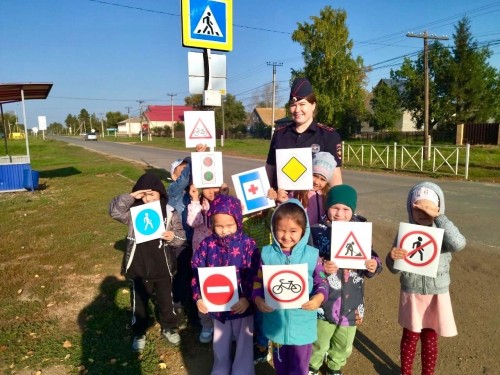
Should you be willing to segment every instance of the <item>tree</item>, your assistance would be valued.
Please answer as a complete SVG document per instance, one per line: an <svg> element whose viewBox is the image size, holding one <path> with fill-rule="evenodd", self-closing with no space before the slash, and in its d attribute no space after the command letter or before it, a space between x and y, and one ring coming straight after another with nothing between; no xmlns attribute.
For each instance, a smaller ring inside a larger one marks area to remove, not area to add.
<svg viewBox="0 0 500 375"><path fill-rule="evenodd" d="M370 125L373 126L375 131L394 128L397 122L402 117L401 102L397 84L386 83L385 81L381 81L373 90L373 97L370 102L373 112L370 121Z"/></svg>
<svg viewBox="0 0 500 375"><path fill-rule="evenodd" d="M450 69L453 80L450 86L450 96L454 105L456 120L457 123L462 123L485 122L495 114L495 107L499 106L498 88L500 83L498 70L488 65L487 60L492 54L490 50L486 47L480 48L474 39L470 30L470 20L465 17L460 20L455 28L454 39L453 57Z"/></svg>
<svg viewBox="0 0 500 375"><path fill-rule="evenodd" d="M429 44L429 130L437 127L453 135L455 124L469 122L483 122L500 114L500 79L499 72L488 64L487 60L491 54L487 47L480 48L473 39L467 18L463 18L455 27L454 46L451 50L438 41ZM424 121L424 57L422 52L414 62L406 57L400 69L391 72L391 78L404 83L404 89L401 95L403 107L409 111L418 128L422 128Z"/></svg>
<svg viewBox="0 0 500 375"><path fill-rule="evenodd" d="M239 125L244 124L247 116L243 103L237 100L235 96L228 93L228 94L224 96L222 100L224 115L224 126L227 128L233 128ZM222 129L222 107L215 107L215 120L217 129Z"/></svg>
<svg viewBox="0 0 500 375"><path fill-rule="evenodd" d="M105 122L106 127L112 128L116 128L118 127L118 123L128 118L128 114L122 114L122 113L118 111L112 112L110 111L105 114L106 120L106 124Z"/></svg>
<svg viewBox="0 0 500 375"><path fill-rule="evenodd" d="M65 124L68 129L69 129L71 135L72 134L76 134L79 124L77 117L73 115L69 114L68 114L65 120Z"/></svg>
<svg viewBox="0 0 500 375"><path fill-rule="evenodd" d="M366 80L365 68L361 57L352 58L353 41L349 39L349 32L346 25L347 13L342 9L335 10L327 6L320 11L320 17L311 17L312 23L298 24L298 28L292 33L292 40L301 44L304 49L303 54L305 66L301 71L292 70L292 77L305 76L310 80L316 94L318 102L316 119L321 122L336 125L344 136L349 134L359 126L365 110L363 103L366 94L363 88Z"/></svg>
<svg viewBox="0 0 500 375"><path fill-rule="evenodd" d="M201 94L193 94L184 98L185 104L186 106L190 106L194 108L196 110L203 110L203 98Z"/></svg>
<svg viewBox="0 0 500 375"><path fill-rule="evenodd" d="M252 96L250 103L250 109L252 112L254 108L272 108L272 100L273 94L272 87L272 83L267 83L269 84L264 85L260 91L255 91ZM276 93L279 89L279 83L276 82Z"/></svg>
<svg viewBox="0 0 500 375"><path fill-rule="evenodd" d="M64 128L63 124L56 122L52 122L47 128L47 132L51 134L64 134Z"/></svg>
<svg viewBox="0 0 500 375"><path fill-rule="evenodd" d="M8 138L13 126L17 123L17 117L15 113L13 112L5 112L4 111L2 120L3 124L2 125L1 130L5 135Z"/></svg>

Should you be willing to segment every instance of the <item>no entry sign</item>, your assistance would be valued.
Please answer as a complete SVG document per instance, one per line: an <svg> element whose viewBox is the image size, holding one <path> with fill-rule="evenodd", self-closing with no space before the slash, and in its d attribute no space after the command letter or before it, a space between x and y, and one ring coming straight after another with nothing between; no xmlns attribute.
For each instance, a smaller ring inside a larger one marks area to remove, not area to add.
<svg viewBox="0 0 500 375"><path fill-rule="evenodd" d="M210 267L198 268L198 272L200 283L200 287L203 300L209 312L215 312L230 311L232 306L239 300L238 290L237 286L236 269L233 265L226 267Z"/></svg>

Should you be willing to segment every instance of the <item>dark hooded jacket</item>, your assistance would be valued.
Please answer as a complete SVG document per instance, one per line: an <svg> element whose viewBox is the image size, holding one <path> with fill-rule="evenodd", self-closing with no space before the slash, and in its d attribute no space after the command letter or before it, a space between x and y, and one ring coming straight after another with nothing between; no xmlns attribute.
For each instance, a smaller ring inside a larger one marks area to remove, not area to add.
<svg viewBox="0 0 500 375"><path fill-rule="evenodd" d="M182 246L185 242L185 234L180 219L178 215L171 206L167 205L167 194L164 186L160 179L155 175L150 173L146 173L139 178L131 191L134 192L140 190L150 189L160 193L160 201L163 217L166 222L168 217L170 217L167 229L174 232L174 239L168 243L162 240L153 240L139 244L135 244L135 235L130 212L130 208L143 204L142 199L135 199L129 194L123 194L116 197L111 201L109 208L109 213L111 217L128 226L127 244L122 263L122 268L121 273L127 276L127 278L142 278L150 280L155 280L173 276L176 271L176 262L175 253L172 247Z"/></svg>
<svg viewBox="0 0 500 375"><path fill-rule="evenodd" d="M198 274L198 268L207 267L218 267L235 266L237 279L238 290L240 298L244 297L251 300L253 278L257 271L259 260L259 254L254 240L243 233L242 226L242 213L241 202L233 196L220 195L216 197L212 203L207 216L210 221L215 214L227 214L233 217L237 225L237 229L235 233L222 237L215 233L213 233L202 241L194 253L192 260L192 265L194 277L192 281L193 299L196 301L202 298ZM253 310L251 306L242 314L238 314L228 311L224 312L210 313L212 317L222 322L248 316L253 314Z"/></svg>

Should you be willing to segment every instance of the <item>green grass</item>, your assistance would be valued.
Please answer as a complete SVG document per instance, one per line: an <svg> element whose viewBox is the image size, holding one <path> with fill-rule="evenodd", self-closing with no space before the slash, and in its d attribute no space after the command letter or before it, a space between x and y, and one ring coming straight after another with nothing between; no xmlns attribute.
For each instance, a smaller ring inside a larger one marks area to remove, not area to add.
<svg viewBox="0 0 500 375"><path fill-rule="evenodd" d="M126 329L129 319L129 295L122 292L128 288L119 271L127 228L108 217L107 207L113 196L130 190L133 183L146 169L87 151L81 148L50 140L44 142L39 139L30 142L33 169L40 170L40 190L33 192L0 194L0 211L2 215L0 234L2 241L0 256L0 269L2 277L0 298L0 373L10 373L24 368L39 369L62 364L76 374L81 364L95 374L120 374L155 373L161 351L169 350L159 339L151 346L141 362L130 351L130 331ZM23 149L23 144L9 143L10 150ZM72 347L63 347L64 342L70 342Z"/></svg>

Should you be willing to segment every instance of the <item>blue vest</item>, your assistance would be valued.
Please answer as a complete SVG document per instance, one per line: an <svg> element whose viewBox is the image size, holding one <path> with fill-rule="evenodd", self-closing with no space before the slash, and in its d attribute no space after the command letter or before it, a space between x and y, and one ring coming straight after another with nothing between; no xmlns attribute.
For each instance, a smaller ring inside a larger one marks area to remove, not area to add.
<svg viewBox="0 0 500 375"><path fill-rule="evenodd" d="M312 343L317 340L317 312L298 308L294 309L289 309L275 310L272 312L263 314L263 328L265 336L270 340L276 343L284 345L304 345ZM313 272L316 266L318 257L318 249L304 244L301 240L294 248L290 256L285 255L276 244L265 246L262 251L262 264L267 265L308 264L308 279L309 295L313 287Z"/></svg>

